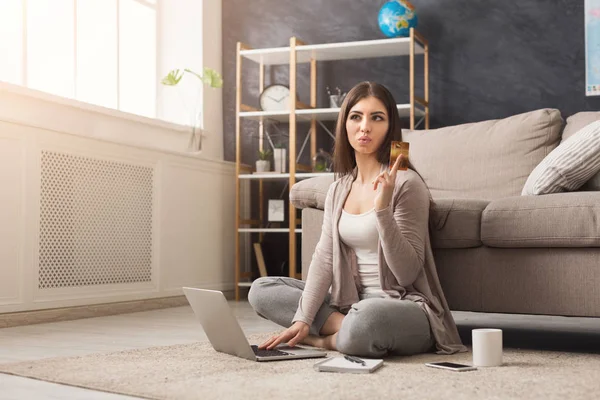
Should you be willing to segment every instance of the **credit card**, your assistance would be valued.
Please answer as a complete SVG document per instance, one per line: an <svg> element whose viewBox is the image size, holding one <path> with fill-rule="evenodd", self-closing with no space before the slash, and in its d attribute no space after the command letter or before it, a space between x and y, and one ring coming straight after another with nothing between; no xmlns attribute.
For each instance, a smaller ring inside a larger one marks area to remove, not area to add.
<svg viewBox="0 0 600 400"><path fill-rule="evenodd" d="M407 142L396 141L392 141L391 145L390 160L389 168L391 169L395 163L400 154L402 154L403 158L400 163L398 170L407 170L408 168L409 147L409 143Z"/></svg>

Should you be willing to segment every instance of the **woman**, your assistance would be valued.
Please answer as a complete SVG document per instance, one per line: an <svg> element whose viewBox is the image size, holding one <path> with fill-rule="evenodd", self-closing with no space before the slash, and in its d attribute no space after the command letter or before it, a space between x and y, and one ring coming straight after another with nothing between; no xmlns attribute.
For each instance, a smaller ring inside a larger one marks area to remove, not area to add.
<svg viewBox="0 0 600 400"><path fill-rule="evenodd" d="M439 282L432 253L428 231L430 199L429 191L420 176L412 169L398 171L401 156L388 171L391 140L401 140L400 120L393 96L383 85L370 82L362 82L349 91L342 105L337 123L334 156L334 170L338 177L330 187L326 198L322 231L311 262L306 282L287 277L265 277L254 281L248 296L249 302L258 314L288 328L258 347L270 349L285 341L291 346L302 343L359 356L380 357L388 354L409 355L432 351L445 355L467 350L462 344Z"/></svg>

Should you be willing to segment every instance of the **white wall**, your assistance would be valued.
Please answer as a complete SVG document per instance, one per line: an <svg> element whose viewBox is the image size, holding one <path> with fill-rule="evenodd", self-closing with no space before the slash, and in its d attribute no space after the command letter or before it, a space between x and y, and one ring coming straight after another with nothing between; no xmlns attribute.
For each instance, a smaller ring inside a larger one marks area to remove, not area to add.
<svg viewBox="0 0 600 400"><path fill-rule="evenodd" d="M222 74L222 4L222 0L205 0L203 11L203 61L205 66L211 67L218 71ZM204 94L203 110L205 117L205 128L207 132L206 149L207 155L220 154L222 160L224 152L223 145L223 108L222 89L216 89L208 88Z"/></svg>

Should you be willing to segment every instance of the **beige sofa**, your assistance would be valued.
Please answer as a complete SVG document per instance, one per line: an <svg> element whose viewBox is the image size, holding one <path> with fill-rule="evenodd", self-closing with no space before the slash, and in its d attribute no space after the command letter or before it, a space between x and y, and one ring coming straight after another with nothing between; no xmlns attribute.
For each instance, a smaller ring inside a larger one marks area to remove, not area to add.
<svg viewBox="0 0 600 400"><path fill-rule="evenodd" d="M543 109L499 120L487 121L425 131L404 132L403 139L411 143L410 159L429 187L435 202L430 214L430 235L439 276L451 309L466 311L600 317L600 173L577 191L573 192L522 197L521 192L530 172L562 141L588 123L600 119L600 113L580 113L568 118L565 124L557 109ZM301 181L292 188L290 199L296 208L302 208L302 274L305 278L321 229L325 195L333 177L320 177Z"/></svg>

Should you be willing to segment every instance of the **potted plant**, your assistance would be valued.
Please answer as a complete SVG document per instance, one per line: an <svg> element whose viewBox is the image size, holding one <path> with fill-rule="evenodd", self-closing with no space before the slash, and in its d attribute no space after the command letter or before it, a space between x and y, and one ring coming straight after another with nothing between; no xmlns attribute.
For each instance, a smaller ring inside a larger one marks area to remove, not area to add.
<svg viewBox="0 0 600 400"><path fill-rule="evenodd" d="M168 86L177 86L183 77L185 73L187 73L198 78L202 84L206 85L212 88L221 88L223 84L223 80L221 75L211 68L205 67L202 74L197 73L187 68L182 71L178 69L171 70L161 81L161 84ZM191 115L190 128L191 126L191 133L188 145L188 151L194 152L198 152L202 150L203 125L202 110L202 104L197 104L194 110L186 109ZM197 99L201 98L200 93L198 93Z"/></svg>
<svg viewBox="0 0 600 400"><path fill-rule="evenodd" d="M272 152L269 148L265 150L258 150L258 154L259 160L256 161L256 172L266 172L270 171L270 163L269 158L272 154Z"/></svg>
<svg viewBox="0 0 600 400"><path fill-rule="evenodd" d="M313 159L314 163L314 168L312 169L316 172L331 172L331 168L333 160L331 154L327 153L321 147Z"/></svg>

